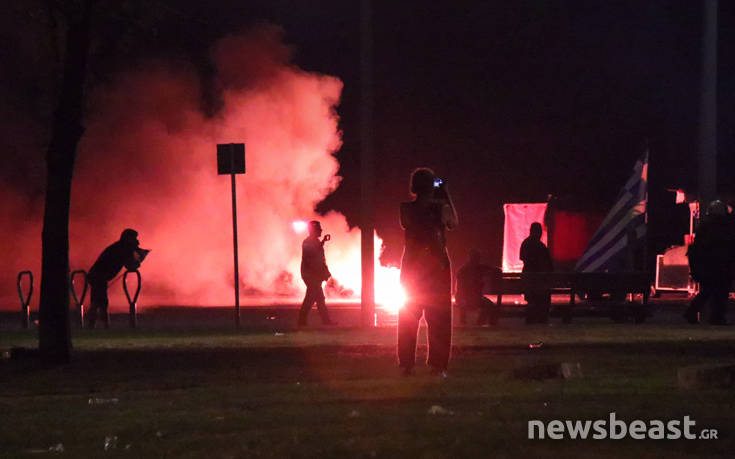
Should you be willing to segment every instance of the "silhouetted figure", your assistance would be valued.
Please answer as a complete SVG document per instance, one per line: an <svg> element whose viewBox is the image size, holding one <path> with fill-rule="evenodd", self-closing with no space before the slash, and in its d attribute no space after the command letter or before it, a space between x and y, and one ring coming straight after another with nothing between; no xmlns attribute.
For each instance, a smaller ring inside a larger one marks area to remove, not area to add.
<svg viewBox="0 0 735 459"><path fill-rule="evenodd" d="M467 312L470 308L479 310L479 314L477 320L477 325L496 325L498 312L496 304L483 295L484 281L486 276L490 274L499 274L500 270L496 268L481 263L480 252L473 249L470 253L468 262L458 271L456 278L457 285L456 298L461 324L466 324L466 318Z"/></svg>
<svg viewBox="0 0 735 459"><path fill-rule="evenodd" d="M687 254L689 261L692 278L700 284L700 292L692 301L684 316L687 321L694 324L699 322L699 314L708 302L710 306L709 323L717 325L726 325L726 309L732 278L732 271L735 260L735 238L727 207L722 201L715 200L708 207L707 214L697 229L695 240L689 247Z"/></svg>
<svg viewBox="0 0 735 459"><path fill-rule="evenodd" d="M330 239L330 235L325 235L324 239L319 239L323 231L319 221L311 221L308 226L309 236L303 241L302 246L301 276L306 286L305 297L299 312L298 326L306 326L309 313L315 302L323 324L328 325L335 325L330 319L325 303L325 297L322 287L322 283L330 278L331 274L326 263L323 244Z"/></svg>
<svg viewBox="0 0 735 459"><path fill-rule="evenodd" d="M536 221L530 225L529 237L524 240L520 249L520 258L524 263L522 273L541 272L552 272L553 268L550 254L548 249L541 239L543 231L541 224ZM524 293L527 303L526 323L547 323L551 299L550 291L540 286L527 285Z"/></svg>
<svg viewBox="0 0 735 459"><path fill-rule="evenodd" d="M101 314L103 322L105 328L109 328L110 322L108 310L109 303L107 291L109 282L125 267L127 270L134 271L138 269L147 252L139 249L138 233L132 229L124 229L119 240L106 248L101 254L88 272L88 280L90 287L90 308L87 317L89 328L94 328L96 322L98 309Z"/></svg>
<svg viewBox="0 0 735 459"><path fill-rule="evenodd" d="M405 243L400 278L407 297L404 307L399 311L397 349L399 364L405 374L411 374L415 365L415 358L419 320L423 314L428 330L428 352L427 363L435 374L445 374L450 356L451 340L451 275L450 262L446 248L445 229L455 227L458 221L456 212L445 183L436 177L431 169L419 168L413 171L410 180L410 191L415 200L400 204L400 221L405 233Z"/></svg>

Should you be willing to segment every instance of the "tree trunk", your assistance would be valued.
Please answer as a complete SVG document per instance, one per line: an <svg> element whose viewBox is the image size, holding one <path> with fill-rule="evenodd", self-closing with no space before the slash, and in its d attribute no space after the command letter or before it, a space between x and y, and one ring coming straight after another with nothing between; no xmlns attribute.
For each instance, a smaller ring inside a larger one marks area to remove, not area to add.
<svg viewBox="0 0 735 459"><path fill-rule="evenodd" d="M70 14L65 49L63 81L58 105L55 114L51 140L46 155L47 172L45 205L42 236L42 272L39 311L39 352L45 360L56 363L67 363L71 356L71 346L69 290L69 221L71 186L77 146L84 130L82 125L83 98L89 43L89 23L92 1L86 1L78 14Z"/></svg>

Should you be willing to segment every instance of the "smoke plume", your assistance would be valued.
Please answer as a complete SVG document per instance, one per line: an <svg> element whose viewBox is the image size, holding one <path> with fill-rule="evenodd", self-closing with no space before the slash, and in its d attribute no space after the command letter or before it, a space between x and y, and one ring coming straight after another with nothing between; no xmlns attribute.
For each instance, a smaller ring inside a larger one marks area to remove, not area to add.
<svg viewBox="0 0 735 459"><path fill-rule="evenodd" d="M289 63L290 49L282 43L281 30L274 26L261 26L245 34L223 38L211 48L224 104L214 118L201 113L201 85L196 72L183 62L148 62L90 93L87 129L80 145L73 186L70 232L71 269L88 269L104 247L116 240L125 227L137 229L142 247L153 249L141 268L144 283L141 304L231 304L233 275L230 178L216 172L216 143L246 143L247 173L237 177L238 218L240 257L240 282L246 295L297 295L304 290L299 277L300 245L305 235L295 232L291 222L320 218L325 232L333 235L327 246L327 259L338 284L347 289L359 290L359 231L350 229L342 215L335 213L320 217L314 213L315 205L339 185L338 164L333 155L342 145L336 109L343 84L335 77L306 72ZM0 209L7 215L22 216L23 228L16 226L14 261L4 277L13 279L18 270L32 268L40 283L40 211L28 213L11 192L3 193ZM112 306L124 304L119 281L110 287ZM5 281L2 296L7 299L9 285Z"/></svg>

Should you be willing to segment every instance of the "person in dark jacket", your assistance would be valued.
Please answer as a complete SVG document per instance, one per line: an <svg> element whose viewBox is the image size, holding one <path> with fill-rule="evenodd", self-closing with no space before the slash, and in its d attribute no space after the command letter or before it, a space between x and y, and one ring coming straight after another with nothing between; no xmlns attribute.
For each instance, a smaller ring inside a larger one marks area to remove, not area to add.
<svg viewBox="0 0 735 459"><path fill-rule="evenodd" d="M497 322L497 309L496 304L484 296L483 292L485 277L491 274L499 274L501 270L481 263L481 256L478 250L470 250L469 259L466 264L461 267L456 276L456 301L459 311L460 323L465 326L467 312L470 308L479 310L479 313L476 324L480 326L487 325L495 325Z"/></svg>
<svg viewBox="0 0 735 459"><path fill-rule="evenodd" d="M95 327L98 310L101 314L104 327L109 328L110 323L108 309L109 303L107 290L108 284L124 267L132 272L138 269L147 251L139 249L138 232L132 229L125 229L122 233L120 239L106 248L97 259L88 272L87 277L90 287L90 309L87 315L88 327L93 329Z"/></svg>
<svg viewBox="0 0 735 459"><path fill-rule="evenodd" d="M405 375L412 375L414 369L419 321L423 315L427 325L428 350L427 361L433 374L445 376L450 358L452 325L451 294L451 270L450 261L446 247L445 230L455 228L458 221L456 211L445 182L437 178L432 170L427 168L418 168L412 172L410 180L410 193L416 199L400 204L400 222L404 232L405 242L401 267L400 280L407 297L404 307L399 310L398 321L397 351L399 364Z"/></svg>
<svg viewBox="0 0 735 459"><path fill-rule="evenodd" d="M553 271L552 260L548 249L541 239L543 232L542 224L535 222L530 225L529 237L524 240L520 249L520 259L524 262L522 273L549 272ZM526 323L548 323L548 317L551 299L550 291L540 286L528 285L526 288L525 297L528 304L526 318Z"/></svg>
<svg viewBox="0 0 735 459"><path fill-rule="evenodd" d="M319 239L322 233L322 228L319 221L311 221L308 225L309 236L303 241L302 246L301 276L306 286L306 293L299 312L298 326L306 326L309 313L315 302L323 324L328 325L335 325L329 316L322 287L322 283L330 278L331 274L326 263L324 249L324 243L330 239L330 235L325 235L324 239Z"/></svg>
<svg viewBox="0 0 735 459"><path fill-rule="evenodd" d="M735 237L727 206L723 201L715 200L708 207L707 214L697 230L695 240L689 247L687 254L689 261L692 278L699 283L700 289L699 293L692 301L689 307L684 314L684 318L690 323L695 324L699 322L700 314L706 305L710 305L709 323L715 325L725 325L727 303L732 280L732 272L735 261Z"/></svg>

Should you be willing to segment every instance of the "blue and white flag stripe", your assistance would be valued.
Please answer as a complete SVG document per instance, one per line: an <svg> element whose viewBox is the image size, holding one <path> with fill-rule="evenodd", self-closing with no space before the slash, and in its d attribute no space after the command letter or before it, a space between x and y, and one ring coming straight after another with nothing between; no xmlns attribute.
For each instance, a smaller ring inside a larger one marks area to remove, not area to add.
<svg viewBox="0 0 735 459"><path fill-rule="evenodd" d="M606 216L589 243L587 248L576 264L575 270L579 272L595 272L614 271L623 267L627 248L636 241L645 237L647 226L646 216L647 194L648 152L636 163L633 173L622 189L614 206Z"/></svg>

